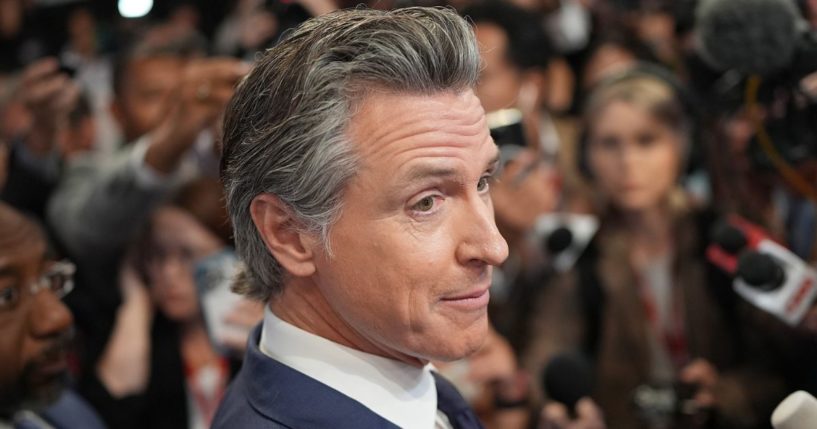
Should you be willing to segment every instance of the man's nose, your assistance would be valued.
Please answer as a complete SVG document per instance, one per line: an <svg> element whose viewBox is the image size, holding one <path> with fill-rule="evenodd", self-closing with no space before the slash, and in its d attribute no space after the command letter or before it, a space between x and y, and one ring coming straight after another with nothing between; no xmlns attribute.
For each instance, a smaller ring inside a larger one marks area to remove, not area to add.
<svg viewBox="0 0 817 429"><path fill-rule="evenodd" d="M33 299L32 308L30 314L30 325L33 336L40 338L44 338L57 336L70 329L73 323L73 317L70 311L61 300L53 292L47 291L41 291L31 297Z"/></svg>
<svg viewBox="0 0 817 429"><path fill-rule="evenodd" d="M508 256L508 246L505 240L500 234L495 222L493 208L490 200L479 197L468 203L466 215L462 217L458 226L462 231L462 239L457 248L457 259L464 265L477 263L497 266L502 264Z"/></svg>

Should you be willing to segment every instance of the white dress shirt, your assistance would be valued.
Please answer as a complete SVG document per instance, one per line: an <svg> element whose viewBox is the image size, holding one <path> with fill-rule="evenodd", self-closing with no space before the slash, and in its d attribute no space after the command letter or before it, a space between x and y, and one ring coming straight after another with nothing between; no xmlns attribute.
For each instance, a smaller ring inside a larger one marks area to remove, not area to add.
<svg viewBox="0 0 817 429"><path fill-rule="evenodd" d="M438 413L436 387L430 364L420 368L398 361L362 352L339 344L296 327L278 318L266 307L259 347L264 354L287 366L308 376L359 402L380 416L402 428L411 429L448 428L450 424L442 413Z"/></svg>

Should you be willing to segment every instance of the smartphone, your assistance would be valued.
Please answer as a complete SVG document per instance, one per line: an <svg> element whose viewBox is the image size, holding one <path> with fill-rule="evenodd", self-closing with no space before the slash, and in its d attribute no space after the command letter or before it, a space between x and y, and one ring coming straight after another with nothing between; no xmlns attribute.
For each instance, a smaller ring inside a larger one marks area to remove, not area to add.
<svg viewBox="0 0 817 429"><path fill-rule="evenodd" d="M203 259L194 266L194 278L206 326L213 345L226 352L223 346L223 339L248 334L247 329L238 327L225 323L226 316L235 309L242 297L231 290L231 286L240 266L240 262L232 249L227 248Z"/></svg>

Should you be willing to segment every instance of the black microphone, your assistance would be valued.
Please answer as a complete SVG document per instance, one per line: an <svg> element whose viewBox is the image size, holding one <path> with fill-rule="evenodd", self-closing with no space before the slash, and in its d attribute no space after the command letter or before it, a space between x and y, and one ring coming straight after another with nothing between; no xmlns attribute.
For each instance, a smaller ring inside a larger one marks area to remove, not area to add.
<svg viewBox="0 0 817 429"><path fill-rule="evenodd" d="M769 255L755 251L748 251L740 255L738 261L737 276L742 279L749 285L764 291L773 291L778 289L784 284L786 277L784 270L778 262Z"/></svg>
<svg viewBox="0 0 817 429"><path fill-rule="evenodd" d="M590 396L594 387L593 369L589 359L578 353L563 353L551 359L545 369L542 380L542 385L549 398L566 406L571 414L575 417L575 406L580 399Z"/></svg>
<svg viewBox="0 0 817 429"><path fill-rule="evenodd" d="M714 229L712 235L713 242L717 244L725 251L732 255L736 255L748 245L748 241L746 236L741 230L725 221L720 221Z"/></svg>
<svg viewBox="0 0 817 429"><path fill-rule="evenodd" d="M802 51L812 52L814 43L813 37L809 37L808 25L792 0L702 0L696 11L695 35L698 53L709 65L722 70L733 69L745 74L756 74L767 76L791 67L798 60L813 62L807 55L801 55Z"/></svg>
<svg viewBox="0 0 817 429"><path fill-rule="evenodd" d="M547 264L557 272L562 273L572 268L591 241L599 227L599 222L594 216L580 214L551 213L538 216L530 238L535 240L535 246L542 250L549 260Z"/></svg>
<svg viewBox="0 0 817 429"><path fill-rule="evenodd" d="M569 248L573 241L573 234L568 228L561 226L554 230L547 238L544 243L545 249L549 254L557 254Z"/></svg>
<svg viewBox="0 0 817 429"><path fill-rule="evenodd" d="M707 258L714 264L735 277L733 285L736 293L757 307L774 315L793 326L799 324L809 309L817 299L817 271L792 252L770 238L766 231L737 216L731 216L727 221L716 228L713 235L713 242L707 250Z"/></svg>

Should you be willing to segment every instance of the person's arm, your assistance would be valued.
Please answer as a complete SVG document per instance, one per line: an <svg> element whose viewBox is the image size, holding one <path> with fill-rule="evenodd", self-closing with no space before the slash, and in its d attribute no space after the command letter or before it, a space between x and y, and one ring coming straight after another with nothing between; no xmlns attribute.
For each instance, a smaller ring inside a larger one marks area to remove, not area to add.
<svg viewBox="0 0 817 429"><path fill-rule="evenodd" d="M99 358L80 379L79 388L80 392L111 428L136 429L146 427L145 416L149 406L147 391L150 380L152 343L151 332L154 311L147 290L131 268L126 268L121 272L120 279L123 301L117 312L114 327Z"/></svg>
<svg viewBox="0 0 817 429"><path fill-rule="evenodd" d="M218 119L232 95L236 84L249 70L248 65L234 59L222 58L213 58L193 61L184 70L182 78L166 109L167 113L162 121L153 131L144 159L146 166L163 175L169 175L174 173L184 155L193 144L200 133Z"/></svg>
<svg viewBox="0 0 817 429"><path fill-rule="evenodd" d="M72 160L52 196L47 208L47 219L73 258L104 259L121 253L147 219L150 212L172 188L173 179L160 176L143 166L144 154L148 143L147 138L123 148L108 160L91 154Z"/></svg>
<svg viewBox="0 0 817 429"><path fill-rule="evenodd" d="M73 109L77 102L80 92L79 86L71 80L69 76L59 71L59 62L54 58L46 58L33 63L24 70L21 79L20 98L31 115L32 123L25 138L25 145L28 151L35 157L47 157L55 150L59 131L67 125L69 112Z"/></svg>
<svg viewBox="0 0 817 429"><path fill-rule="evenodd" d="M698 387L694 399L699 406L713 408L718 425L733 428L754 428L767 423L773 409L788 392L786 373L790 373L790 378L799 376L798 357L807 348L799 347L797 335L772 316L754 308L745 302L739 302L737 331L732 334L743 339L737 342L742 346L739 352L740 361L727 368L719 369L710 363L702 360L693 362L681 372L682 380Z"/></svg>
<svg viewBox="0 0 817 429"><path fill-rule="evenodd" d="M199 133L215 121L232 94L234 84L247 70L247 66L235 60L212 59L196 61L187 67L176 94L170 99L166 117L151 133L130 144L107 162L88 156L73 161L49 205L48 219L66 247L75 255L110 255L121 251L143 224L154 207L174 186L175 176L181 159L194 143Z"/></svg>
<svg viewBox="0 0 817 429"><path fill-rule="evenodd" d="M57 61L51 57L33 63L24 70L21 76L19 88L15 96L24 108L31 122L21 121L19 130L5 130L4 134L12 133L13 137L3 144L7 159L0 162L3 166L0 181L5 181L5 186L0 185L0 198L14 206L38 216L43 216L46 204L51 192L57 183L62 155L57 143L61 133L67 125L69 111L74 108L79 95L79 87L67 76L59 72Z"/></svg>
<svg viewBox="0 0 817 429"><path fill-rule="evenodd" d="M96 367L96 374L102 384L114 399L143 393L147 387L150 371L150 355L151 347L150 332L153 316L153 308L148 291L131 267L127 266L122 271L121 279L123 296L123 302L118 311L115 325L105 349Z"/></svg>

